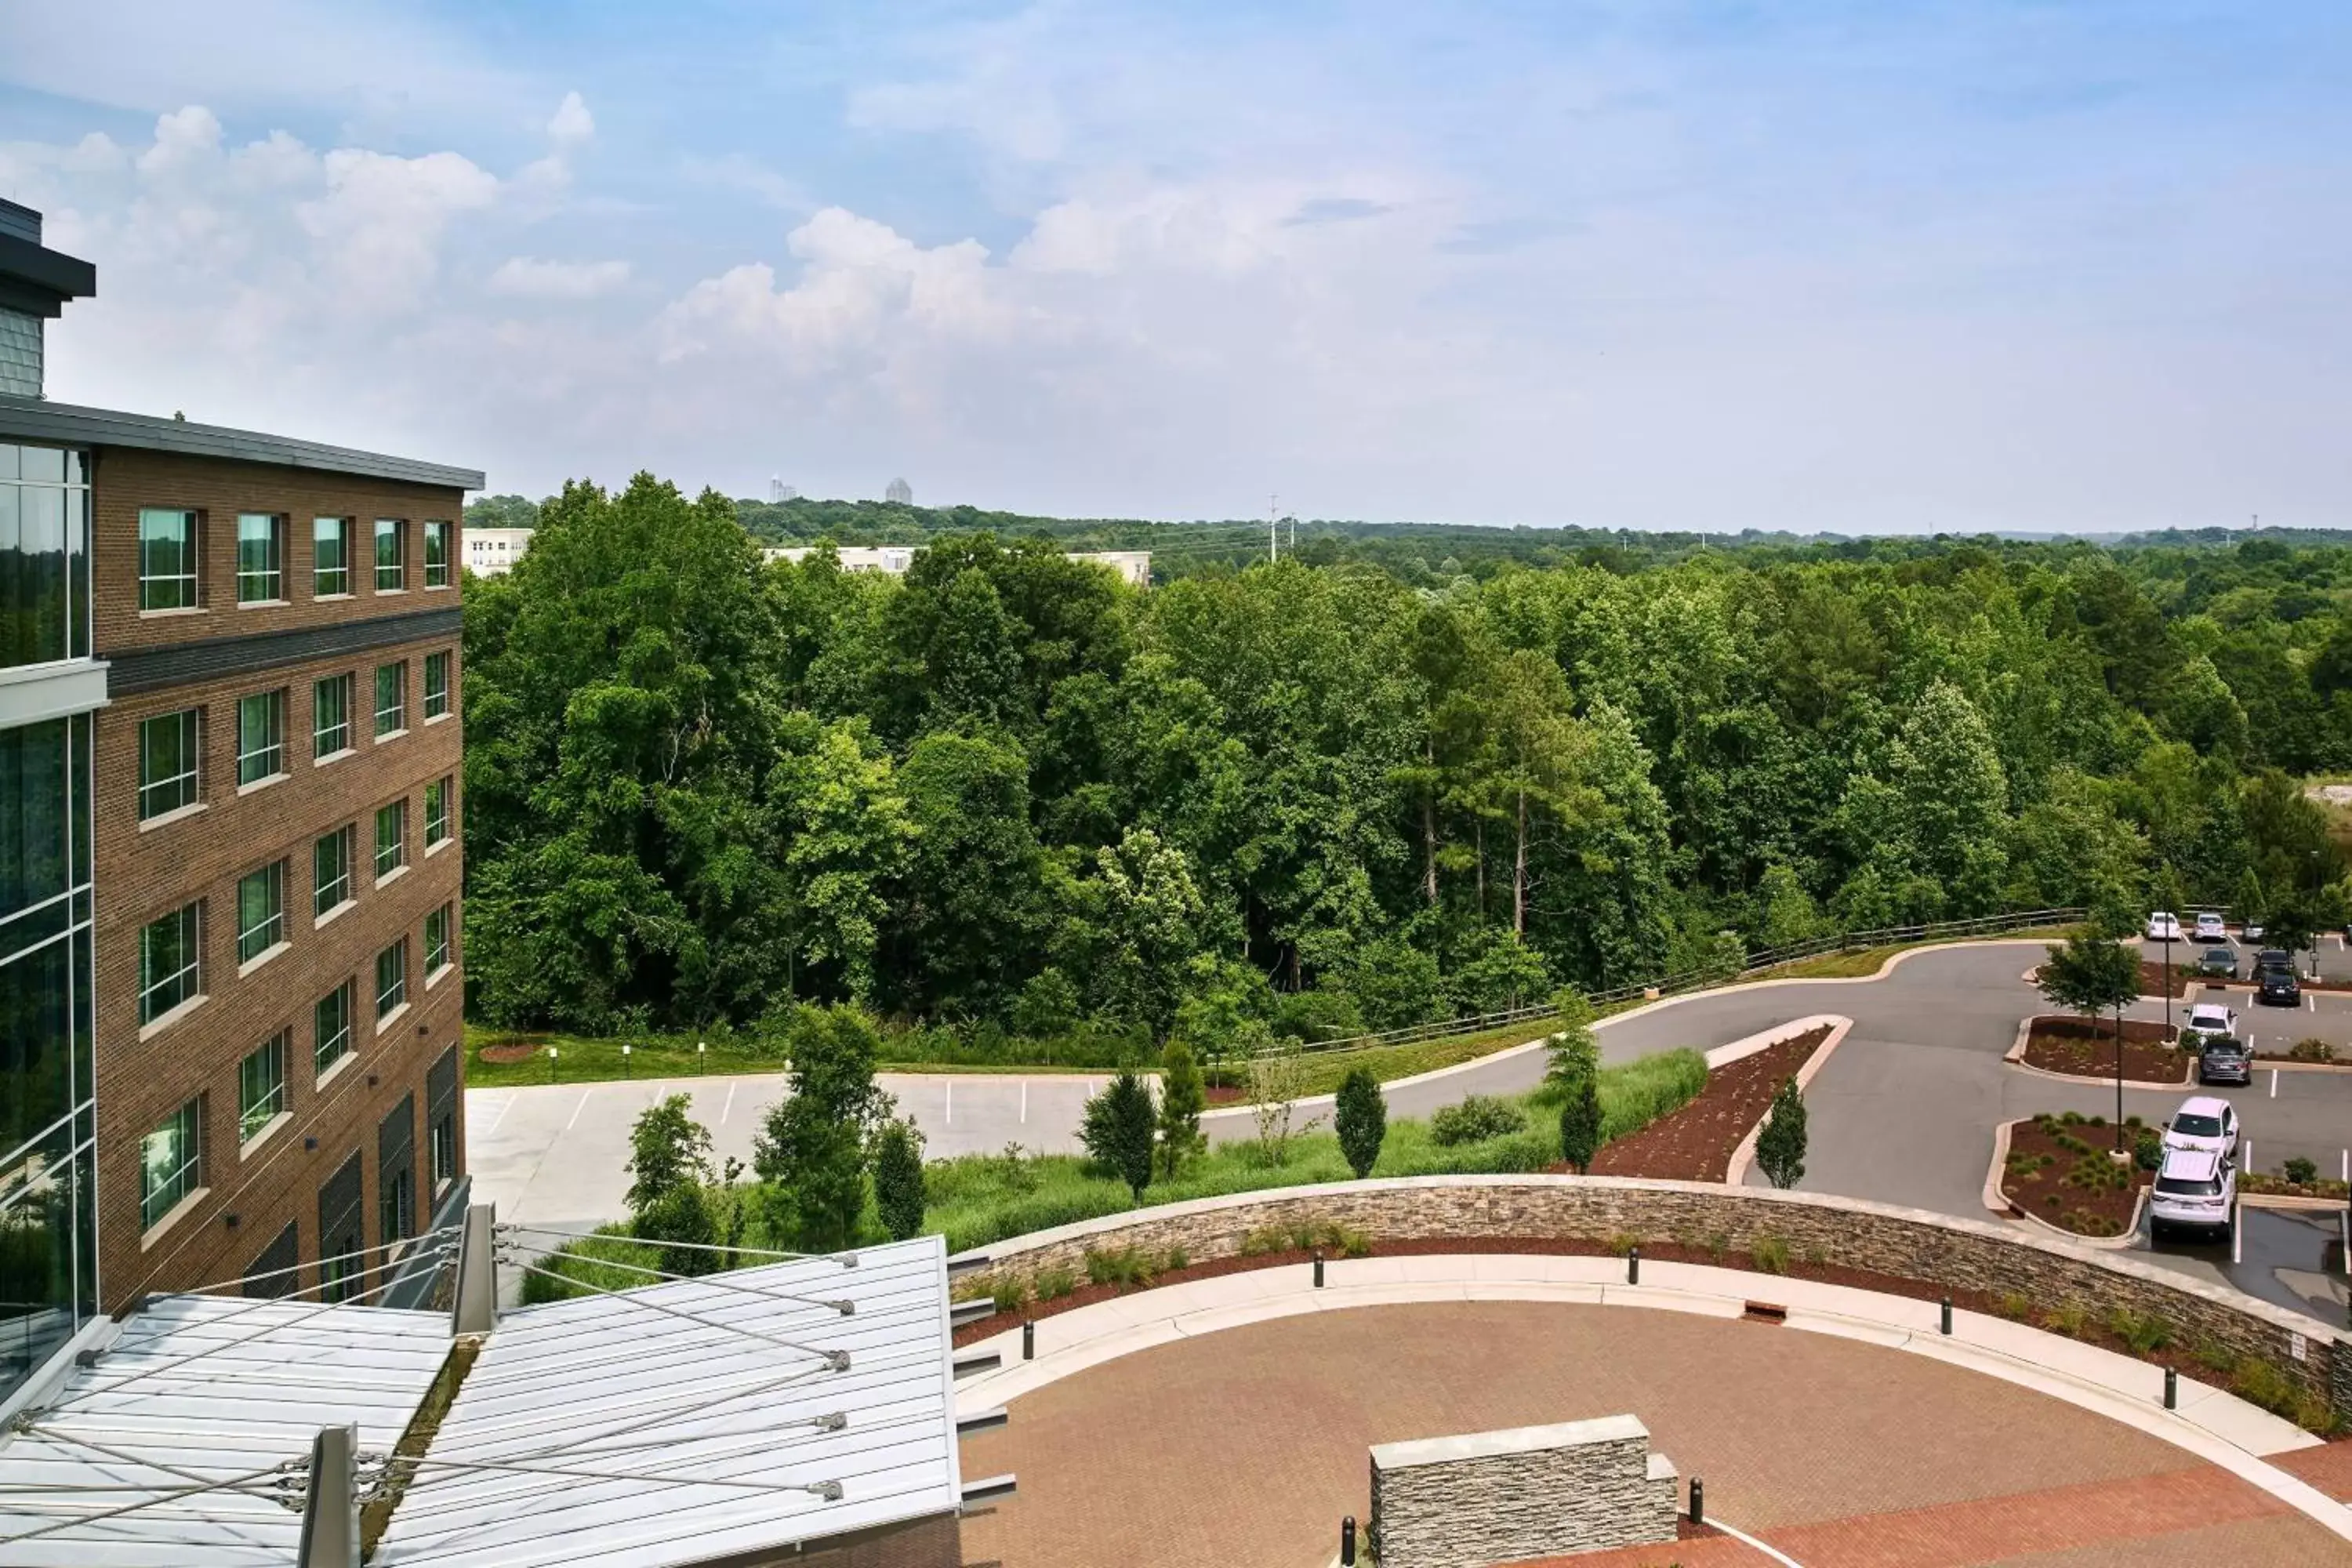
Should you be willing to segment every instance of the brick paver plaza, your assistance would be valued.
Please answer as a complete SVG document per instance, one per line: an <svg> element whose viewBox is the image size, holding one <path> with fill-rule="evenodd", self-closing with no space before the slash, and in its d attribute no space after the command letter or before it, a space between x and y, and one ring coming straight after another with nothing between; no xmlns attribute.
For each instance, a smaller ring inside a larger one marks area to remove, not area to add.
<svg viewBox="0 0 2352 1568"><path fill-rule="evenodd" d="M2234 1568L2352 1568L2352 1547L2265 1493L2165 1442L2057 1400L1914 1354L1785 1328L1625 1308L1497 1302L1381 1306L1288 1317L1139 1352L1014 1400L1010 1427L966 1442L966 1474L1019 1473L1019 1497L965 1523L966 1561L1008 1567L1322 1568L1333 1560L1340 1516L1367 1514L1367 1447L1375 1443L1633 1412L1684 1474L1704 1477L1709 1510L1813 1568L1943 1568L1993 1563L2069 1568L2230 1563ZM1570 1560L1582 1568L1743 1568L1767 1560L1726 1538Z"/></svg>

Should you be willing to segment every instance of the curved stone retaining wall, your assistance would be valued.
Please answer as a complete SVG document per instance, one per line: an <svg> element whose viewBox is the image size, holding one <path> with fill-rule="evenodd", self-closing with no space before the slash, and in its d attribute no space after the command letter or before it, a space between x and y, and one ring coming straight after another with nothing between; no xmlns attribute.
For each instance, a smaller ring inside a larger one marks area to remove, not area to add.
<svg viewBox="0 0 2352 1568"><path fill-rule="evenodd" d="M1791 1256L1959 1290L2026 1297L2039 1312L2070 1300L2082 1302L2101 1321L2120 1308L2161 1318L2182 1343L2212 1344L2270 1363L2303 1389L2352 1419L2352 1345L2303 1315L2156 1267L2014 1227L1853 1199L1770 1190L1608 1177L1442 1176L1356 1182L1289 1188L1140 1209L1013 1238L961 1256L988 1262L984 1280L1033 1279L1040 1270L1063 1267L1085 1278L1087 1253L1129 1247L1160 1252L1180 1247L1193 1262L1238 1255L1248 1234L1265 1227L1328 1224L1363 1232L1374 1240L1549 1237L1713 1245L1743 1254L1766 1237L1786 1242Z"/></svg>

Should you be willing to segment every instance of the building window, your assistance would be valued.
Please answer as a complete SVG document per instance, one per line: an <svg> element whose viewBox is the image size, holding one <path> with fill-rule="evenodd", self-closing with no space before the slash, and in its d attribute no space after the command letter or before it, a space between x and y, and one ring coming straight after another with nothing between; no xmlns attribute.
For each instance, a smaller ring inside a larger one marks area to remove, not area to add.
<svg viewBox="0 0 2352 1568"><path fill-rule="evenodd" d="M314 1074L320 1077L349 1054L352 1047L353 1001L352 982L346 981L319 1000L314 1008Z"/></svg>
<svg viewBox="0 0 2352 1568"><path fill-rule="evenodd" d="M424 557L425 586L428 588L446 587L450 581L450 523L446 521L428 521L424 525Z"/></svg>
<svg viewBox="0 0 2352 1568"><path fill-rule="evenodd" d="M313 715L314 739L314 761L329 757L351 749L350 716L352 678L348 673L315 682Z"/></svg>
<svg viewBox="0 0 2352 1568"><path fill-rule="evenodd" d="M338 1303L359 1294L365 1273L362 1153L357 1149L320 1190L320 1300Z"/></svg>
<svg viewBox="0 0 2352 1568"><path fill-rule="evenodd" d="M202 1098L188 1102L143 1138L142 1152L142 1228L151 1229L201 1185Z"/></svg>
<svg viewBox="0 0 2352 1568"><path fill-rule="evenodd" d="M188 709L143 720L139 728L139 816L142 822L195 805L200 797L199 710Z"/></svg>
<svg viewBox="0 0 2352 1568"><path fill-rule="evenodd" d="M283 1030L242 1059L239 1068L239 1142L249 1142L273 1120L287 1110L286 1063L290 1043L290 1030Z"/></svg>
<svg viewBox="0 0 2352 1568"><path fill-rule="evenodd" d="M86 657L89 650L89 462L85 451L0 443L0 668ZM0 1372L0 1389L8 1386L6 1374Z"/></svg>
<svg viewBox="0 0 2352 1568"><path fill-rule="evenodd" d="M446 776L442 779L427 782L425 794L425 841L428 851L449 837L448 803L453 779Z"/></svg>
<svg viewBox="0 0 2352 1568"><path fill-rule="evenodd" d="M144 1026L201 994L200 953L201 904L192 903L147 924L142 931L140 952L141 972L140 1020Z"/></svg>
<svg viewBox="0 0 2352 1568"><path fill-rule="evenodd" d="M458 1152L457 1129L458 1065L457 1047L451 1045L428 1069L426 1079L426 1115L428 1126L428 1178L436 1199L458 1173Z"/></svg>
<svg viewBox="0 0 2352 1568"><path fill-rule="evenodd" d="M404 938L379 952L375 962L375 1016L379 1023L405 1003L406 942Z"/></svg>
<svg viewBox="0 0 2352 1568"><path fill-rule="evenodd" d="M379 1241L386 1250L385 1263L389 1265L394 1245L413 1236L416 1229L414 1170L415 1101L413 1094L405 1097L380 1123L378 1171L379 1191Z"/></svg>
<svg viewBox="0 0 2352 1568"><path fill-rule="evenodd" d="M373 543L373 587L377 593L399 592L404 588L404 525L397 520L377 520L374 524Z"/></svg>
<svg viewBox="0 0 2352 1568"><path fill-rule="evenodd" d="M351 900L352 869L355 858L355 829L348 825L318 838L314 844L313 919L321 917Z"/></svg>
<svg viewBox="0 0 2352 1568"><path fill-rule="evenodd" d="M375 879L382 882L391 872L405 865L404 838L406 801L394 802L379 808L375 814L373 867Z"/></svg>
<svg viewBox="0 0 2352 1568"><path fill-rule="evenodd" d="M446 652L426 654L424 663L424 700L425 718L429 721L446 716L449 710L449 684L450 655Z"/></svg>
<svg viewBox="0 0 2352 1568"><path fill-rule="evenodd" d="M241 513L237 519L238 541L237 596L240 605L274 602L284 599L283 567L284 519L273 513Z"/></svg>
<svg viewBox="0 0 2352 1568"><path fill-rule="evenodd" d="M142 612L196 608L198 602L198 515L194 510L150 508L140 510L140 607Z"/></svg>
<svg viewBox="0 0 2352 1568"><path fill-rule="evenodd" d="M284 721L285 693L282 689L248 695L240 699L237 709L237 779L241 787L284 773Z"/></svg>
<svg viewBox="0 0 2352 1568"><path fill-rule="evenodd" d="M239 963L247 963L286 940L283 902L285 861L274 862L240 879L237 889L238 937L237 949Z"/></svg>
<svg viewBox="0 0 2352 1568"><path fill-rule="evenodd" d="M427 913L425 927L425 972L429 978L450 964L450 930L453 915L452 906L445 904Z"/></svg>
<svg viewBox="0 0 2352 1568"><path fill-rule="evenodd" d="M313 594L319 597L350 594L350 520L336 518L320 518L314 520Z"/></svg>
<svg viewBox="0 0 2352 1568"><path fill-rule="evenodd" d="M300 1292L299 1222L289 1221L268 1247L254 1258L246 1272L242 1293L247 1299L280 1299Z"/></svg>
<svg viewBox="0 0 2352 1568"><path fill-rule="evenodd" d="M396 662L377 666L374 674L374 737L380 740L405 730L405 661Z"/></svg>

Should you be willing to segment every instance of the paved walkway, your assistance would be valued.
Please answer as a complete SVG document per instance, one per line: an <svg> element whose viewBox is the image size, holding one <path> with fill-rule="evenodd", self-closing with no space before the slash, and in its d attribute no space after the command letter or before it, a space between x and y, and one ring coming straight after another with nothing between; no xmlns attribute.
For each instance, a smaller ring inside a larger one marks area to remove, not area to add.
<svg viewBox="0 0 2352 1568"><path fill-rule="evenodd" d="M1040 1322L1038 1363L1018 1363L959 1387L960 1408L1010 1404L1011 1426L964 1443L967 1474L1017 1473L1020 1496L965 1524L967 1558L1045 1568L1122 1563L1328 1564L1341 1514L1366 1515L1365 1450L1371 1443L1633 1412L1685 1474L1705 1477L1710 1510L1811 1567L2015 1562L2352 1565L2352 1547L2299 1506L2352 1533L2352 1517L2246 1451L2309 1439L2224 1394L2191 1388L2179 1417L2155 1408L2149 1368L2011 1324L1963 1315L1957 1341L1939 1341L1926 1305L1783 1279L1771 1287L1792 1306L1789 1328L1738 1321L1738 1297L1706 1296L1710 1279L1757 1291L1755 1276L1661 1265L1645 1268L1643 1289L1604 1294L1675 1311L1590 1305L1604 1289L1562 1278L1549 1300L1474 1299L1545 1288L1507 1275L1570 1276L1609 1268L1607 1259L1381 1258L1334 1265L1329 1291L1302 1292L1305 1269L1277 1269L1150 1291ZM1583 1563L1727 1567L1761 1560L1728 1541L1697 1541ZM1891 1321L1873 1325L1804 1305L1859 1300ZM1360 1306L1414 1290L1451 1290L1454 1300ZM2023 1346L2056 1363L2040 1371L2007 1352Z"/></svg>

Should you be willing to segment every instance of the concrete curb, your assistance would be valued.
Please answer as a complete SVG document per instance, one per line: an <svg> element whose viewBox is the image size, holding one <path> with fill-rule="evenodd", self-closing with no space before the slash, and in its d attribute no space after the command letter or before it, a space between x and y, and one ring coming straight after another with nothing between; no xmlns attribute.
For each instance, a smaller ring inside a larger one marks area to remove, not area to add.
<svg viewBox="0 0 2352 1568"><path fill-rule="evenodd" d="M1003 1354L1001 1369L967 1379L954 1392L960 1414L1013 1403L1031 1392L1137 1352L1230 1329L1324 1310L1366 1310L1381 1306L1493 1300L1646 1308L1736 1321L1759 1291L1786 1300L1786 1327L1918 1354L2037 1392L2153 1436L2239 1477L2345 1540L2352 1541L2352 1510L2266 1461L2268 1456L2317 1446L2321 1440L2217 1387L2182 1376L2179 1410L2162 1409L2160 1367L2006 1320L1956 1310L1951 1338L1937 1331L1936 1304L1853 1289L1697 1265L1654 1265L1655 1283L1626 1287L1618 1258L1481 1254L1333 1261L1326 1289L1315 1289L1307 1266L1292 1265L1132 1293L1038 1321L1039 1359L1024 1363L1018 1329L966 1348Z"/></svg>
<svg viewBox="0 0 2352 1568"><path fill-rule="evenodd" d="M2149 1188L2140 1187L2130 1221L2125 1230L2113 1237L2087 1237L2048 1223L2023 1206L2008 1200L2000 1188L2013 1126L2031 1117L2013 1119L1997 1125L1993 1159L1989 1168L1984 1196L1988 1207L2078 1246L2103 1250L2124 1250L2134 1244L2147 1205Z"/></svg>
<svg viewBox="0 0 2352 1568"><path fill-rule="evenodd" d="M2346 1199L2280 1194L2252 1194L2240 1190L2237 1201L2241 1206L2285 1211L2317 1212L2336 1212L2345 1210L2347 1205Z"/></svg>
<svg viewBox="0 0 2352 1568"><path fill-rule="evenodd" d="M2094 1076L2063 1073L2032 1066L2023 1060L2033 1024L2040 1018L2058 1015L2032 1015L2021 1019L2015 1040L2003 1058L2004 1061L2021 1072L2057 1081L2113 1087L2117 1080L2111 1076ZM2196 1069L2192 1064L2182 1079L2171 1082L2124 1079L2121 1086L2126 1089L2163 1092L2195 1088Z"/></svg>
<svg viewBox="0 0 2352 1568"><path fill-rule="evenodd" d="M1853 1019L1842 1016L1816 1015L1717 1049L1727 1054L1719 1063L1716 1052L1707 1053L1710 1068L1759 1052L1782 1038L1791 1037L1824 1024L1832 1026L1830 1034L1801 1065L1795 1076L1801 1097L1853 1026ZM1759 1118L1730 1156L1723 1184L1727 1186L1741 1187L1752 1164L1764 1120Z"/></svg>

